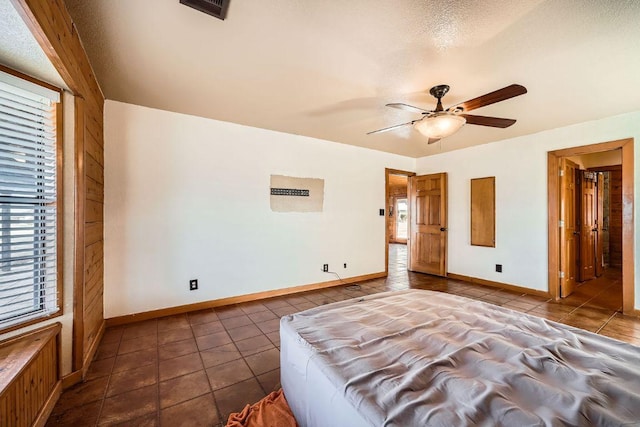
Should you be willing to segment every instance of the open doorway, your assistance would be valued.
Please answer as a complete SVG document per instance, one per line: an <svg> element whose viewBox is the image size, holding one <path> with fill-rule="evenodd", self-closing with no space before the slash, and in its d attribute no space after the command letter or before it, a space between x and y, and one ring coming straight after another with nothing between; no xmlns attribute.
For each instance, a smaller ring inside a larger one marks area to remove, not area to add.
<svg viewBox="0 0 640 427"><path fill-rule="evenodd" d="M408 237L409 203L408 205L408 183L409 177L414 176L416 173L405 171L386 168L385 173L385 214L386 218L385 225L385 271L389 273L389 254L390 244L395 244L406 245Z"/></svg>
<svg viewBox="0 0 640 427"><path fill-rule="evenodd" d="M393 222L394 222L394 243L402 243L406 244L407 239L408 235L408 200L405 196L404 198L396 198L394 205L394 214L395 218Z"/></svg>
<svg viewBox="0 0 640 427"><path fill-rule="evenodd" d="M407 240L407 212L408 179L408 175L389 174L387 205L387 214L386 221L388 229L390 243L395 243L406 244Z"/></svg>
<svg viewBox="0 0 640 427"><path fill-rule="evenodd" d="M549 252L549 292L554 299L569 297L578 284L605 282L622 278L621 296L623 313L634 312L633 219L633 139L616 141L548 152Z"/></svg>

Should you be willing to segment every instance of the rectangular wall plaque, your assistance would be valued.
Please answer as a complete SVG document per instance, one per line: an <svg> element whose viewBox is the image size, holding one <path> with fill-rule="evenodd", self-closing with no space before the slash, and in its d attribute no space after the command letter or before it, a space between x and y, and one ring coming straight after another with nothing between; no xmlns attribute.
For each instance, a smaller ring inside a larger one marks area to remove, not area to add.
<svg viewBox="0 0 640 427"><path fill-rule="evenodd" d="M324 180L315 178L301 178L278 175L271 175L270 190L270 206L272 211L277 212L323 212L324 190Z"/></svg>

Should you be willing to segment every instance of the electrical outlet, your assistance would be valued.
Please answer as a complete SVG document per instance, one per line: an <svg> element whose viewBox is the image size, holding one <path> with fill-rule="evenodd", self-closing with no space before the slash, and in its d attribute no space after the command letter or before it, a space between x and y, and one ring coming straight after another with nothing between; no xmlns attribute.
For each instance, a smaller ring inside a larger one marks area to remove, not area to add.
<svg viewBox="0 0 640 427"><path fill-rule="evenodd" d="M198 280L196 279L191 279L189 282L189 287L191 291L199 289L198 288Z"/></svg>
<svg viewBox="0 0 640 427"><path fill-rule="evenodd" d="M495 271L501 273L502 273L502 264L496 264L495 267Z"/></svg>
<svg viewBox="0 0 640 427"><path fill-rule="evenodd" d="M323 270L321 271L326 272L330 271L329 270L329 268L328 264L323 264Z"/></svg>
<svg viewBox="0 0 640 427"><path fill-rule="evenodd" d="M385 210L383 209L379 209L379 214L380 216L384 216L385 214Z"/></svg>
<svg viewBox="0 0 640 427"><path fill-rule="evenodd" d="M347 263L344 263L344 267L346 270L347 266Z"/></svg>

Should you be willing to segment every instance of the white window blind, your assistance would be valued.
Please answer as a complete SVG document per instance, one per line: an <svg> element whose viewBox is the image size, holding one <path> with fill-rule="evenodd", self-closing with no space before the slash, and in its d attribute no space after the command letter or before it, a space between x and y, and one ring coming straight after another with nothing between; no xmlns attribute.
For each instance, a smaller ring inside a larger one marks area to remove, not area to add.
<svg viewBox="0 0 640 427"><path fill-rule="evenodd" d="M0 71L0 330L39 317L50 315L59 310L57 290L57 220L55 103L59 101L59 93Z"/></svg>

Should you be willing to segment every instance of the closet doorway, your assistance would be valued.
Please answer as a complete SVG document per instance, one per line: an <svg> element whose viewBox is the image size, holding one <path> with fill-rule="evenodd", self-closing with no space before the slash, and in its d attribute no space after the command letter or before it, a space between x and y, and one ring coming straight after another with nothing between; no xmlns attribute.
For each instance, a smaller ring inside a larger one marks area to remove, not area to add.
<svg viewBox="0 0 640 427"><path fill-rule="evenodd" d="M555 299L565 298L572 294L577 287L601 277L622 276L622 303L624 313L633 312L634 293L633 246L633 213L633 139L623 140L550 152L548 156L549 168L549 291Z"/></svg>

